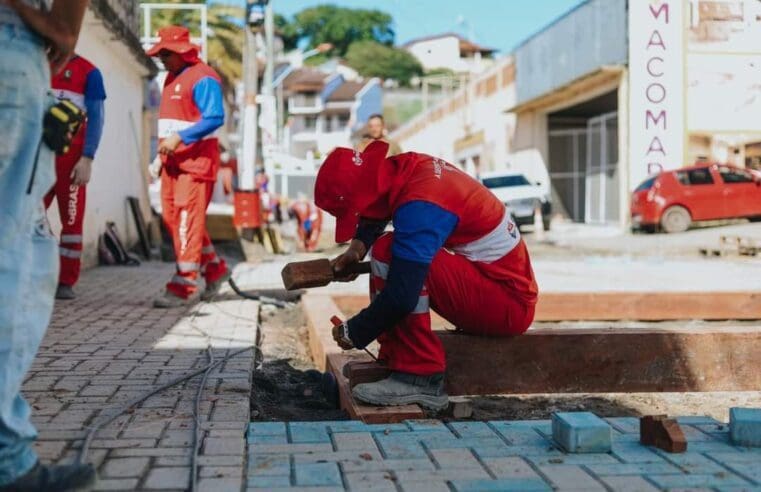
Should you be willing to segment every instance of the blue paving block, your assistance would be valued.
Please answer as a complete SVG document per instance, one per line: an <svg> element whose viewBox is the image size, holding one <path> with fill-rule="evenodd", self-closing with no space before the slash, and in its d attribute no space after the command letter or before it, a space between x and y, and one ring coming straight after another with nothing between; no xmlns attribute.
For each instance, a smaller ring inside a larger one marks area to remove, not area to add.
<svg viewBox="0 0 761 492"><path fill-rule="evenodd" d="M250 488L256 488L264 490L270 490L276 487L290 487L290 476L249 476L247 480L247 486Z"/></svg>
<svg viewBox="0 0 761 492"><path fill-rule="evenodd" d="M754 463L737 463L725 464L730 470L747 479L757 484L761 485L761 460Z"/></svg>
<svg viewBox="0 0 761 492"><path fill-rule="evenodd" d="M337 463L298 463L294 465L296 486L342 486L343 484Z"/></svg>
<svg viewBox="0 0 761 492"><path fill-rule="evenodd" d="M253 434L248 436L248 445L282 444L288 444L288 440L287 435L265 435Z"/></svg>
<svg viewBox="0 0 761 492"><path fill-rule="evenodd" d="M749 482L733 474L727 472L724 474L695 474L673 475L647 475L647 478L662 488L666 489L685 488L706 488L736 486L749 486Z"/></svg>
<svg viewBox="0 0 761 492"><path fill-rule="evenodd" d="M585 453L581 454L566 454L562 456L545 456L541 455L531 456L526 456L527 459L537 466L544 466L561 464L570 465L609 465L622 464L615 457L607 453Z"/></svg>
<svg viewBox="0 0 761 492"><path fill-rule="evenodd" d="M544 420L515 420L511 421L507 420L495 421L489 421L489 424L495 426L523 427L534 428L538 428L544 426L551 426L551 420L546 419Z"/></svg>
<svg viewBox="0 0 761 492"><path fill-rule="evenodd" d="M731 440L735 445L753 447L761 447L761 408L744 408L734 407L730 409L730 428Z"/></svg>
<svg viewBox="0 0 761 492"><path fill-rule="evenodd" d="M643 446L637 442L629 442L625 441L621 442L615 441L612 444L612 454L617 458L627 463L660 463L664 462L663 458L647 447Z"/></svg>
<svg viewBox="0 0 761 492"><path fill-rule="evenodd" d="M392 433L388 435L376 435L376 440L382 453L386 459L428 458L428 457L421 443L416 439L402 439L403 433Z"/></svg>
<svg viewBox="0 0 761 492"><path fill-rule="evenodd" d="M657 449L657 453L663 457L667 461L677 465L689 473L708 474L726 472L726 469L710 459L701 454L691 451L688 444L688 452L684 453L669 453Z"/></svg>
<svg viewBox="0 0 761 492"><path fill-rule="evenodd" d="M449 430L443 422L439 420L425 419L418 419L414 420L406 420L405 422L412 431L445 431L449 432Z"/></svg>
<svg viewBox="0 0 761 492"><path fill-rule="evenodd" d="M605 418L604 420L608 422L614 429L623 434L633 434L637 435L637 440L639 437L639 419L632 417L616 417L612 418Z"/></svg>
<svg viewBox="0 0 761 492"><path fill-rule="evenodd" d="M328 422L326 426L331 433L359 432L366 432L370 431L369 426L361 421L350 420L352 421L348 421Z"/></svg>
<svg viewBox="0 0 761 492"><path fill-rule="evenodd" d="M711 417L707 416L684 416L675 418L679 424L691 425L698 424L702 425L705 424L720 424L723 423Z"/></svg>
<svg viewBox="0 0 761 492"><path fill-rule="evenodd" d="M608 423L590 412L559 412L552 415L552 428L554 440L567 451L573 453L605 453L611 451L611 429Z"/></svg>
<svg viewBox="0 0 761 492"><path fill-rule="evenodd" d="M499 492L503 491L507 492L516 491L545 491L549 492L553 489L540 479L506 479L490 480L481 479L477 480L454 480L450 482L457 492Z"/></svg>
<svg viewBox="0 0 761 492"><path fill-rule="evenodd" d="M457 449L479 447L494 447L507 446L499 437L495 436L493 437L469 438L462 438L458 439L454 438L430 437L423 437L420 441L429 449Z"/></svg>
<svg viewBox="0 0 761 492"><path fill-rule="evenodd" d="M525 446L502 446L496 447L482 446L484 447L473 446L471 449L477 454L479 458L488 458L511 457L519 456L531 459L532 457L551 458L557 458L561 459L568 455L553 447Z"/></svg>
<svg viewBox="0 0 761 492"><path fill-rule="evenodd" d="M507 440L510 445L523 446L545 446L551 444L550 440L534 428L523 426L516 427L503 425L493 425L493 428L502 436Z"/></svg>
<svg viewBox="0 0 761 492"><path fill-rule="evenodd" d="M249 456L248 469L249 476L290 476L291 466L289 457L282 455L275 455L269 456L263 455Z"/></svg>
<svg viewBox="0 0 761 492"><path fill-rule="evenodd" d="M683 472L674 465L665 463L650 463L626 464L618 463L620 464L587 465L586 467L594 474L598 476L631 475L660 474L658 475L673 474L682 474Z"/></svg>
<svg viewBox="0 0 761 492"><path fill-rule="evenodd" d="M460 437L463 438L476 438L480 437L495 438L493 437L499 438L495 430L484 422L475 421L471 422L463 421L465 422L452 422L447 425Z"/></svg>
<svg viewBox="0 0 761 492"><path fill-rule="evenodd" d="M248 424L247 437L249 440L254 435L286 435L286 427L284 422L253 422Z"/></svg>
<svg viewBox="0 0 761 492"><path fill-rule="evenodd" d="M327 426L323 423L299 422L291 422L288 426L289 430L290 442L295 443L331 443L330 437L327 431Z"/></svg>
<svg viewBox="0 0 761 492"><path fill-rule="evenodd" d="M408 426L404 424L398 423L392 424L367 424L367 431L372 432L386 433L395 432L409 432L410 430Z"/></svg>

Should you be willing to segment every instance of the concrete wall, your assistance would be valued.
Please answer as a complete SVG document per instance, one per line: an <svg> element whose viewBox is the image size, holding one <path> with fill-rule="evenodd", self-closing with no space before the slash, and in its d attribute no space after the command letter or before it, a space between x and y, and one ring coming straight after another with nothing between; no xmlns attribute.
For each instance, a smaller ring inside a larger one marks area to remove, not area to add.
<svg viewBox="0 0 761 492"><path fill-rule="evenodd" d="M128 49L88 11L76 50L96 65L103 74L107 97L105 104L105 122L103 136L93 164L92 178L87 188L87 201L84 228L84 242L83 263L88 266L97 263L97 238L104 231L106 221L114 221L125 244L130 246L138 241L136 227L126 200L128 196L137 196L146 207L148 203L147 184L142 168L147 165L146 160L149 130L144 124L143 103L144 77L147 73L145 68L138 63ZM56 206L52 205L48 214L55 232L61 230Z"/></svg>
<svg viewBox="0 0 761 492"><path fill-rule="evenodd" d="M552 91L604 65L625 64L628 58L627 31L627 0L589 0L578 7L520 45L514 52L517 70L517 104L521 103Z"/></svg>

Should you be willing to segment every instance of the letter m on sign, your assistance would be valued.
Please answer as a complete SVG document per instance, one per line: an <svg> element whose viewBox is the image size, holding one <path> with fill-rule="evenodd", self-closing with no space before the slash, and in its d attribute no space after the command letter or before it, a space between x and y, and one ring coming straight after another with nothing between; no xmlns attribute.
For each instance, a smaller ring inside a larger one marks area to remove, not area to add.
<svg viewBox="0 0 761 492"><path fill-rule="evenodd" d="M659 0L651 0L649 7L651 13L654 19L658 20L662 13L665 18L665 23L668 24L669 22L669 5L667 1Z"/></svg>

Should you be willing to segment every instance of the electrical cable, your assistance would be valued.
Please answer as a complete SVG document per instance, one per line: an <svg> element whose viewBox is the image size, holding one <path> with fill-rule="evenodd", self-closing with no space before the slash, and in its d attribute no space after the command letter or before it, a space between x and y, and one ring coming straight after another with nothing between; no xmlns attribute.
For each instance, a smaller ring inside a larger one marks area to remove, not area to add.
<svg viewBox="0 0 761 492"><path fill-rule="evenodd" d="M231 287L236 294L245 299L257 301L267 304L271 304L281 308L286 308L289 304L288 302L279 300L274 298L265 296L250 294L243 291L239 288L232 278L227 281Z"/></svg>

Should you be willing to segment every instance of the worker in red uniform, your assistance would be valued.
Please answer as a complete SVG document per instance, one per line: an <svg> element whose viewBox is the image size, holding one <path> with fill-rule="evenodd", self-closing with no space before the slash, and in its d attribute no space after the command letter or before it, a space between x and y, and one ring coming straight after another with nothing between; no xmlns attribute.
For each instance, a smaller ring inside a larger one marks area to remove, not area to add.
<svg viewBox="0 0 761 492"><path fill-rule="evenodd" d="M371 251L370 305L352 318L333 329L333 337L342 349L363 348L376 338L380 344L379 358L387 363L393 373L386 380L354 386L353 394L357 399L375 405L394 405L416 403L428 408L443 409L448 401L444 388L445 355L441 341L431 330L430 307L464 333L488 336L509 336L524 333L533 321L538 291L526 245L505 206L485 187L449 163L428 155L408 152L386 158L388 143L377 141L369 144L363 153L342 147L334 150L320 168L315 185L315 203L321 208L337 218L335 241L341 243L352 239L349 248L332 262L337 272L360 260ZM389 220L393 222L394 233L382 233Z"/></svg>
<svg viewBox="0 0 761 492"><path fill-rule="evenodd" d="M155 300L154 307L165 308L188 304L198 290L199 271L204 277L206 285L201 299L211 299L230 275L225 261L217 255L206 230L206 214L220 162L219 146L215 131L224 124L224 112L221 79L213 69L199 59L199 48L190 42L190 34L186 27L170 26L159 30L159 41L146 52L150 56L158 56L168 72L164 85L159 112L159 150L161 169L161 189L162 217L167 229L172 232L175 254L177 259L176 272L166 286L164 294Z"/></svg>
<svg viewBox="0 0 761 492"><path fill-rule="evenodd" d="M321 232L322 220L322 211L301 192L295 201L289 208L289 215L296 219L298 228L297 232L299 239L299 243L306 251L311 252L316 250L318 245Z"/></svg>
<svg viewBox="0 0 761 492"><path fill-rule="evenodd" d="M56 156L56 183L53 189L46 195L44 201L47 209L56 197L62 227L59 248L60 266L58 287L56 293L56 299L75 299L73 287L78 281L80 275L86 195L86 186L91 177L92 163L101 138L104 120L104 102L106 95L101 72L90 61L76 54L65 66L63 70L53 76L51 85L55 95L59 100L68 99L85 112L87 119L74 137L68 151L64 154Z"/></svg>

